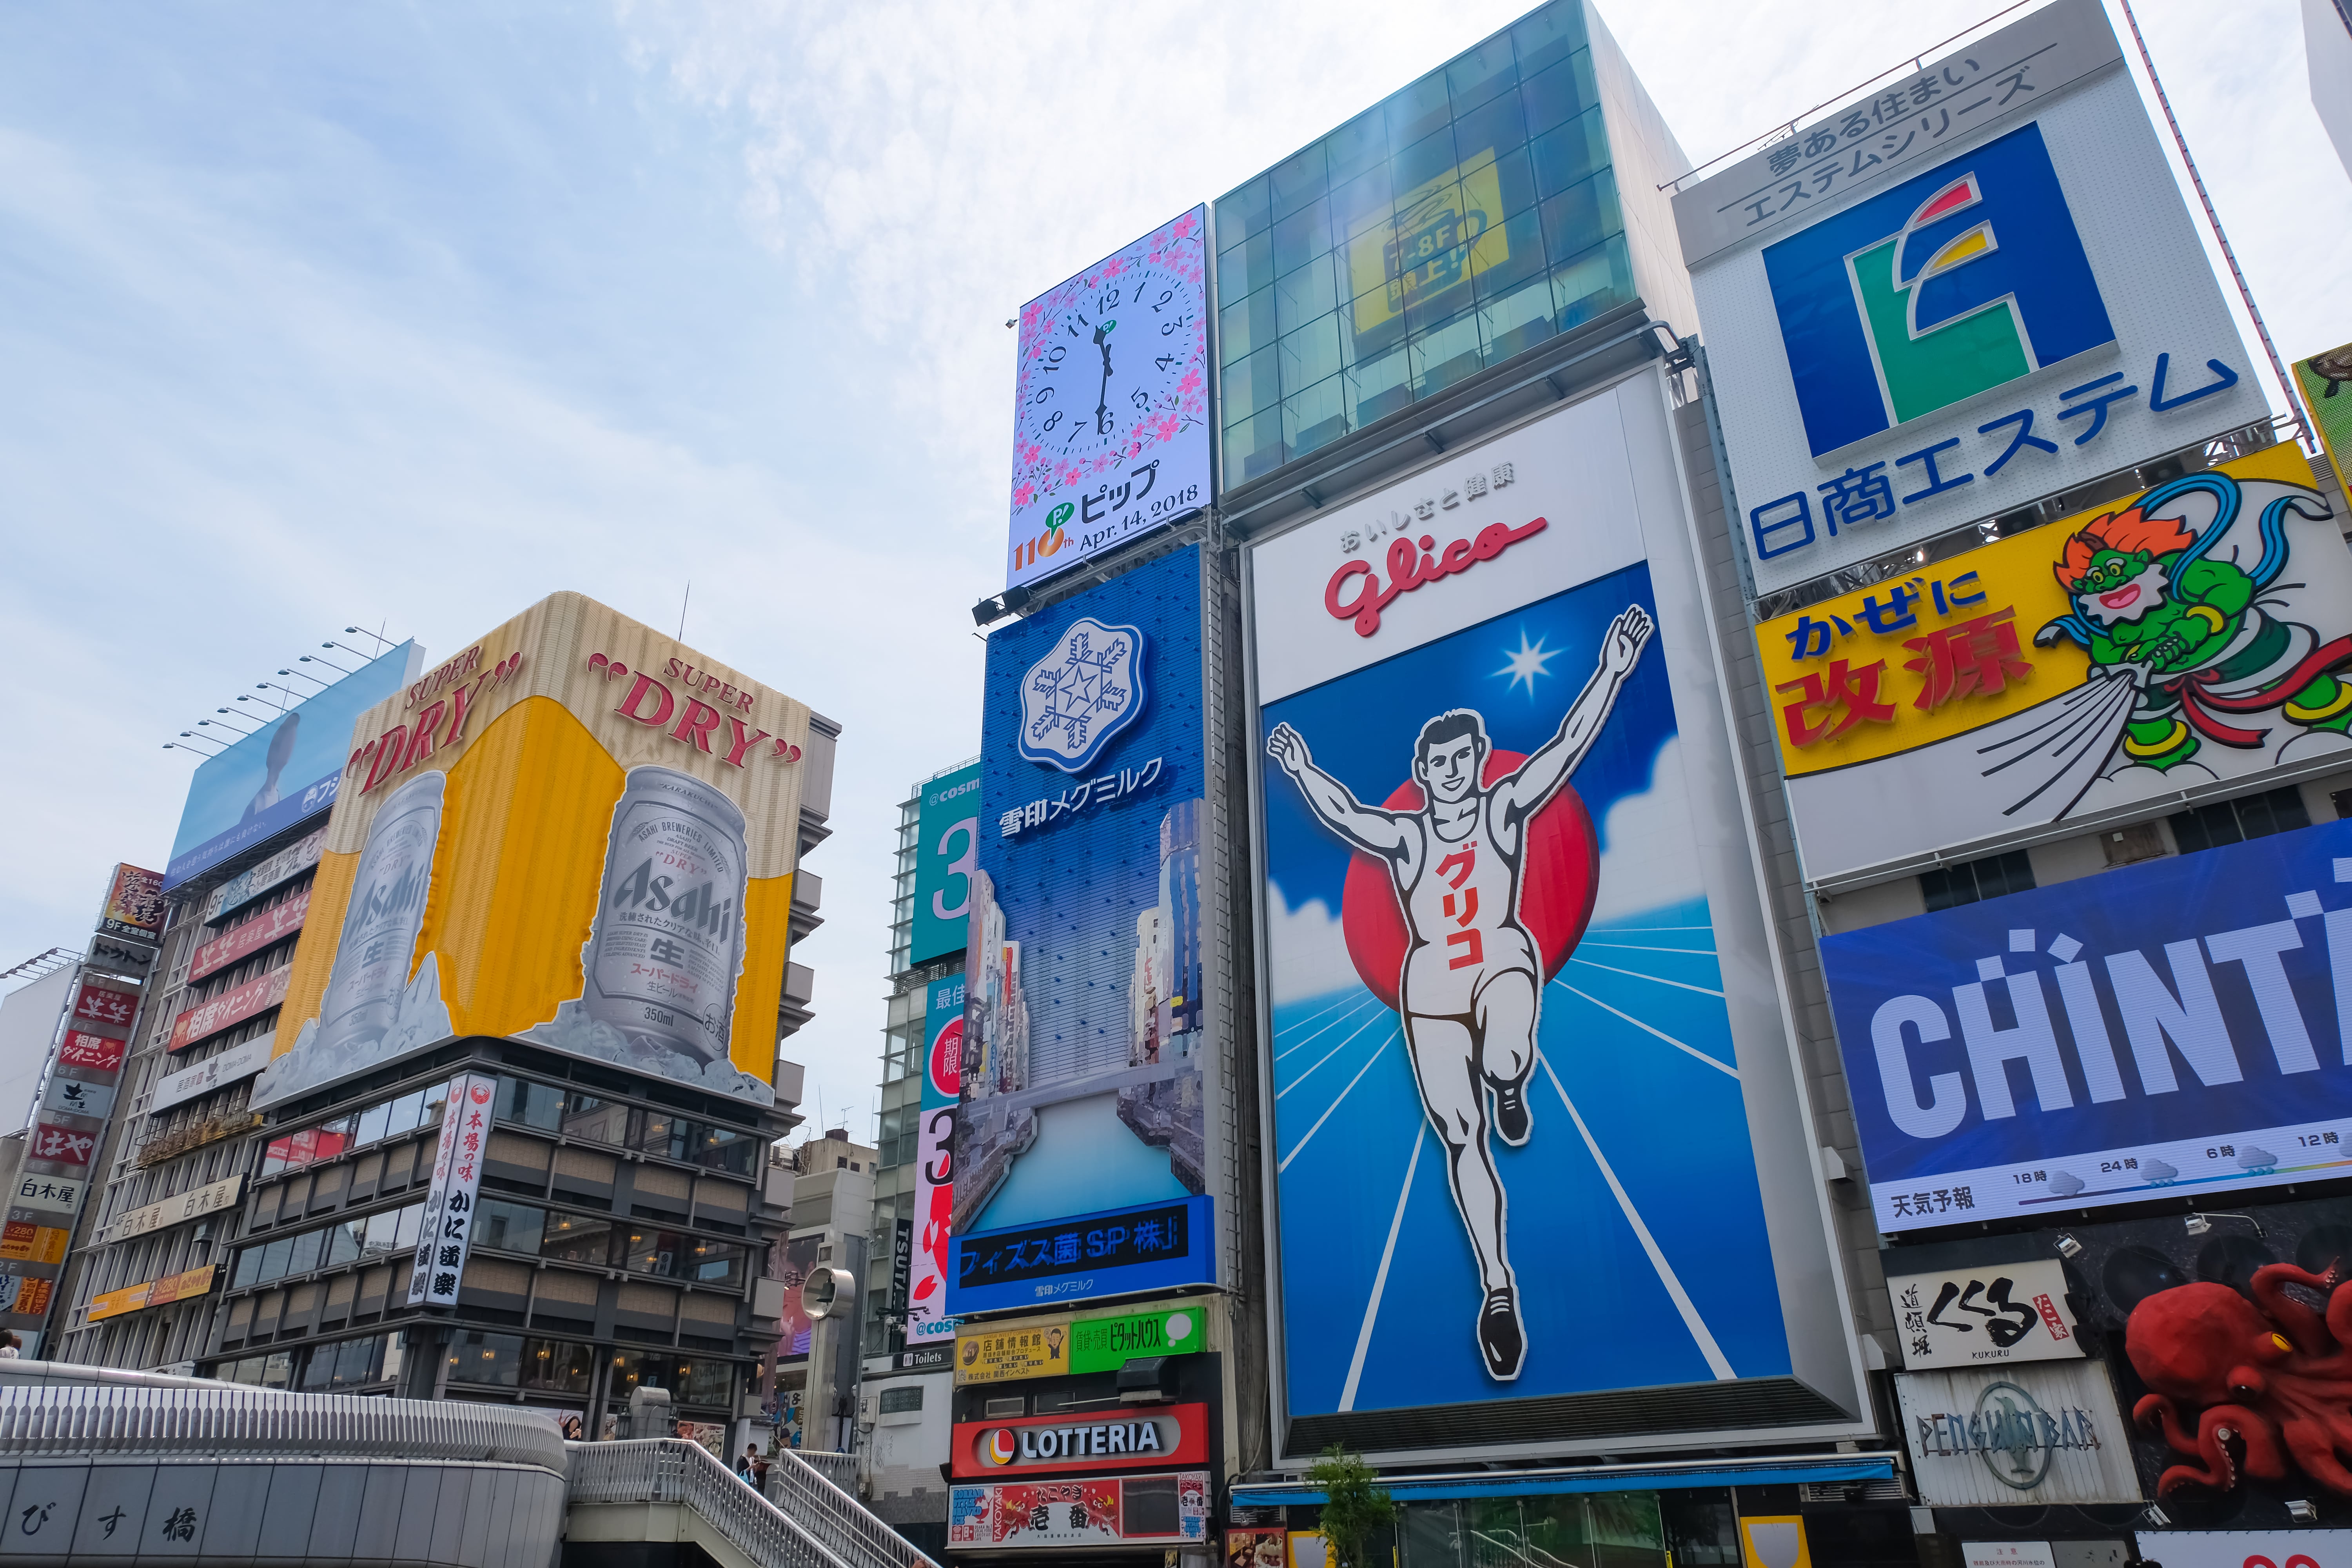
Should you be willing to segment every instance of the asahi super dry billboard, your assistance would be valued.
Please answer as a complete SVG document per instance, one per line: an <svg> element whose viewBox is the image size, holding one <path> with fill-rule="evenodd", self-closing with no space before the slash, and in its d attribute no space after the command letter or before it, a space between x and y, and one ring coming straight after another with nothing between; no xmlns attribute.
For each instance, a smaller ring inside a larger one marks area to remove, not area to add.
<svg viewBox="0 0 2352 1568"><path fill-rule="evenodd" d="M576 594L544 599L361 717L352 740L279 1023L275 1057L255 1089L258 1109L457 1035L504 1035L770 1104L808 709Z"/></svg>

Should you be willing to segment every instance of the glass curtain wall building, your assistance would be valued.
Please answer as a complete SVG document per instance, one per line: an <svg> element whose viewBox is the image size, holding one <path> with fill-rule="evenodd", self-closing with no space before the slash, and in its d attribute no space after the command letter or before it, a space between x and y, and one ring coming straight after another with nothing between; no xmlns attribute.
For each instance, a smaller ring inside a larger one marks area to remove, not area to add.
<svg viewBox="0 0 2352 1568"><path fill-rule="evenodd" d="M1655 188L1688 166L1612 39L1581 0L1553 0L1221 198L1215 205L1224 486L1237 487L1640 298L1683 332L1696 330L1664 195Z"/></svg>

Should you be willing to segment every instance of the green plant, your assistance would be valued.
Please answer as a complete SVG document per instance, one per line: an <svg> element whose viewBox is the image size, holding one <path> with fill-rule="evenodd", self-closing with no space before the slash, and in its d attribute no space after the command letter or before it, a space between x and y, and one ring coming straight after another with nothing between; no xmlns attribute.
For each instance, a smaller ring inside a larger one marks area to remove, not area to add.
<svg viewBox="0 0 2352 1568"><path fill-rule="evenodd" d="M1320 1531L1329 1545L1332 1568L1369 1568L1364 1556L1372 1534L1393 1519L1396 1509L1389 1491L1379 1484L1378 1474L1357 1455L1334 1443L1307 1473L1309 1482L1324 1493Z"/></svg>

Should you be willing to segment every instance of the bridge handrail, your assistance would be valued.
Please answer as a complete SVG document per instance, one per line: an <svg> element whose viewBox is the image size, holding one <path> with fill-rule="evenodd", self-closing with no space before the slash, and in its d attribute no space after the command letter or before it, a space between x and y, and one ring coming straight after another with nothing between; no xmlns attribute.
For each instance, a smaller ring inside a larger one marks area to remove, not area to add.
<svg viewBox="0 0 2352 1568"><path fill-rule="evenodd" d="M496 1405L300 1394L196 1381L66 1382L0 1377L0 1467L28 1458L105 1455L291 1456L508 1463L535 1467L562 1477L566 1470L565 1445L552 1419L543 1412Z"/></svg>
<svg viewBox="0 0 2352 1568"><path fill-rule="evenodd" d="M571 1459L569 1503L667 1503L684 1506L701 1515L730 1542L761 1568L856 1568L831 1551L817 1535L742 1480L698 1443L678 1439L653 1438L567 1444Z"/></svg>
<svg viewBox="0 0 2352 1568"><path fill-rule="evenodd" d="M768 1494L781 1505L803 1512L835 1553L857 1568L938 1568L937 1564L873 1513L855 1495L838 1484L823 1468L797 1451L782 1448L770 1463Z"/></svg>

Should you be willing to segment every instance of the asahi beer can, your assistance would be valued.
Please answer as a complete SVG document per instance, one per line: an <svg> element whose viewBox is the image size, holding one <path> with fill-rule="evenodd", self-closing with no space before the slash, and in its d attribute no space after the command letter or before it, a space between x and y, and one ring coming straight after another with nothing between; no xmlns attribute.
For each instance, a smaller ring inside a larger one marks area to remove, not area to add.
<svg viewBox="0 0 2352 1568"><path fill-rule="evenodd" d="M618 1029L636 1049L681 1053L705 1064L728 1060L735 988L742 962L742 907L748 875L745 820L740 809L713 785L665 766L646 765L629 769L624 794L615 806L597 915L583 958L583 1006L591 1018Z"/></svg>
<svg viewBox="0 0 2352 1568"><path fill-rule="evenodd" d="M433 858L443 816L446 773L431 771L404 783L385 800L371 826L362 855L331 973L321 1002L315 1049L366 1045L381 1037L393 1024L410 977L410 966L425 916Z"/></svg>

